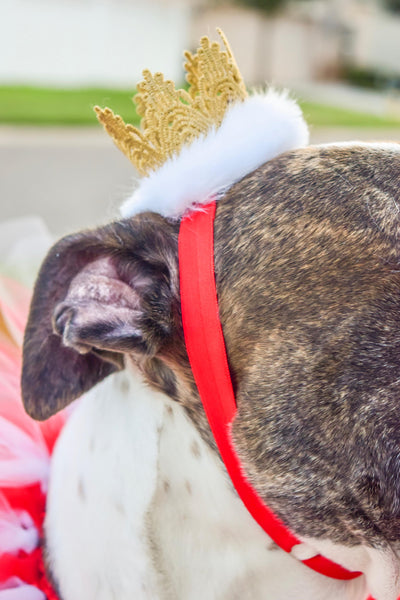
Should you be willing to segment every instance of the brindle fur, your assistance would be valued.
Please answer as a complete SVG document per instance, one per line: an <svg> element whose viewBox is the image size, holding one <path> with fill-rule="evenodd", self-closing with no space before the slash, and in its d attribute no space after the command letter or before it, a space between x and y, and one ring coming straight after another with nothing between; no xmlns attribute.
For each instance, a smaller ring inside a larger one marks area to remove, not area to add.
<svg viewBox="0 0 400 600"><path fill-rule="evenodd" d="M400 332L400 217L400 153L385 148L334 147L310 147L281 155L242 180L219 200L215 224L215 265L221 317L239 411L233 428L234 442L249 478L270 507L299 535L326 538L348 545L360 543L376 546L391 544L400 538ZM27 411L39 418L50 415L117 367L108 360L122 353L140 365L151 383L184 405L201 434L215 449L192 376L184 346L180 313L177 252L178 224L149 213L59 241L46 259L36 287L25 341L23 387ZM77 348L87 347L87 355L61 345L60 338L50 330L54 308L68 297L70 283L82 267L99 256L110 257L116 276L134 288L136 278L144 283L138 290L138 311L135 318L143 335L110 339L113 321L75 332L72 317L54 329L65 336L66 324ZM51 367L39 368L36 356L40 347L42 357L52 358ZM58 380L66 368L74 383ZM43 327L48 338L43 341Z"/></svg>
<svg viewBox="0 0 400 600"><path fill-rule="evenodd" d="M231 190L220 204L216 224L216 266L220 308L231 367L234 374L239 411L234 428L234 441L252 482L271 507L297 534L327 538L346 544L367 543L375 546L400 539L400 338L399 334L400 316L400 153L362 148L309 148L279 157L252 174Z"/></svg>

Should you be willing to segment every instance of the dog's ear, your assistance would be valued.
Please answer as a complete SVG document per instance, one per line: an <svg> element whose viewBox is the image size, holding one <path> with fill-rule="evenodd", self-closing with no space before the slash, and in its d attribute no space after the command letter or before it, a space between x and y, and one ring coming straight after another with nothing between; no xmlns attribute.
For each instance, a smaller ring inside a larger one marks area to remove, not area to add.
<svg viewBox="0 0 400 600"><path fill-rule="evenodd" d="M123 367L123 353L133 353L154 356L171 334L173 298L179 293L177 287L177 238L173 226L160 217L149 214L64 238L51 249L41 268L34 291L24 342L23 356L22 391L25 408L32 417L41 420L49 417L113 372Z"/></svg>

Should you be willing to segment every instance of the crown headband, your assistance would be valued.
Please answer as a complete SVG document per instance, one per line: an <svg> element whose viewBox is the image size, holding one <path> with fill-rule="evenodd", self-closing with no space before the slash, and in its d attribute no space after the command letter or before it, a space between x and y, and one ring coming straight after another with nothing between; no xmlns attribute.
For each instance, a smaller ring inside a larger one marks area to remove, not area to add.
<svg viewBox="0 0 400 600"><path fill-rule="evenodd" d="M244 100L247 96L246 89L227 40L222 31L218 30L225 47L224 52L217 42L210 42L209 37L202 37L200 47L194 55L185 51L188 90L176 89L172 81L164 80L162 73L151 74L147 69L143 73L144 80L137 85L138 93L134 98L138 115L142 117L142 131L135 127L124 123L123 119L108 108L95 107L96 116L119 148L130 160L141 175L147 175L180 151L183 145L190 143L200 135L207 133L213 127L219 127L229 105L234 102Z"/></svg>
<svg viewBox="0 0 400 600"><path fill-rule="evenodd" d="M151 210L169 218L179 218L189 209L207 202L210 195L219 196L234 183L270 159L287 150L306 145L308 141L308 130L298 105L284 93L269 89L266 93L249 96L225 35L218 30L225 48L203 36L196 54L185 52L188 90L178 89L160 73L152 74L147 70L143 72L144 79L138 86L138 93L134 98L141 121L141 130L127 123L109 108L94 107L97 117L118 147L130 160L142 176L137 188L121 207L122 217L129 217L140 212Z"/></svg>

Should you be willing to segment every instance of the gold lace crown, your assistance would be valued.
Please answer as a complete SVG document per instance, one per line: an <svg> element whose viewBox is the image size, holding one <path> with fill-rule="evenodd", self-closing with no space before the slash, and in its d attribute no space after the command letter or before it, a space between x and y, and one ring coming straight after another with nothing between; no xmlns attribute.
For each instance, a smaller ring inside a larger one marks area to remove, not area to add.
<svg viewBox="0 0 400 600"><path fill-rule="evenodd" d="M94 107L97 117L120 150L126 155L141 174L146 175L159 167L168 159L177 154L183 146L190 143L196 138L207 133L210 129L219 127L229 105L235 102L244 100L248 94L227 40L222 31L217 29L226 49L222 51L218 42L210 42L209 37L202 37L200 47L194 55L185 51L188 90L176 89L172 81L165 81L161 73L151 74L147 69L143 73L144 80L137 85L138 92L134 99L137 112L141 119L141 130L125 122L109 108Z"/></svg>

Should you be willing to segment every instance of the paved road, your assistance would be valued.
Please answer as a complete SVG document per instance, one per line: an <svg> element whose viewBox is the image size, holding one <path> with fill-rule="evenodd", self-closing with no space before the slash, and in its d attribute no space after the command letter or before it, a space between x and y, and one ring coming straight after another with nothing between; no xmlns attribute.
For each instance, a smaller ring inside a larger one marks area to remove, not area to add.
<svg viewBox="0 0 400 600"><path fill-rule="evenodd" d="M7 128L0 128L0 220L32 214L42 215L53 234L59 235L106 221L115 216L118 205L129 193L133 188L135 177L135 170L102 131L74 129L61 130L31 129L15 130Z"/></svg>
<svg viewBox="0 0 400 600"><path fill-rule="evenodd" d="M56 236L107 221L117 214L117 207L133 188L136 175L128 160L116 148L100 128L87 129L17 128L0 127L0 220L34 214L42 216L50 229ZM355 139L378 140L400 140L400 131L382 130L314 129L311 133L313 143Z"/></svg>

